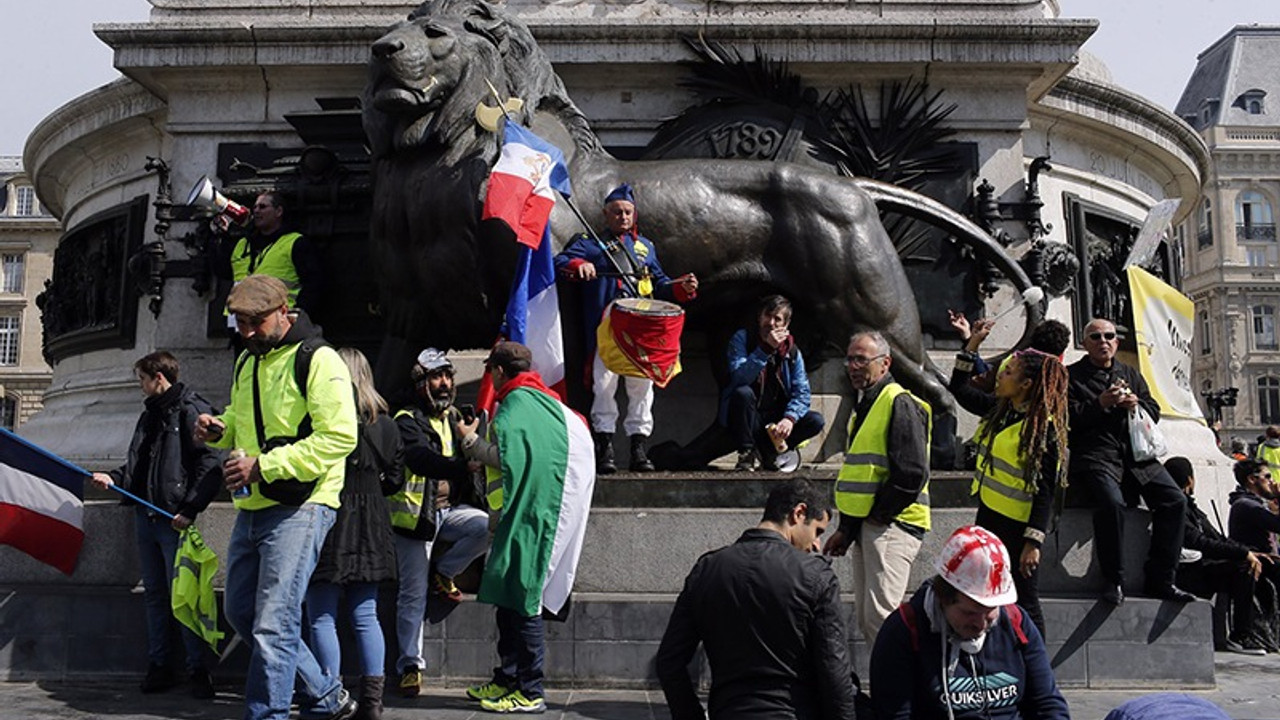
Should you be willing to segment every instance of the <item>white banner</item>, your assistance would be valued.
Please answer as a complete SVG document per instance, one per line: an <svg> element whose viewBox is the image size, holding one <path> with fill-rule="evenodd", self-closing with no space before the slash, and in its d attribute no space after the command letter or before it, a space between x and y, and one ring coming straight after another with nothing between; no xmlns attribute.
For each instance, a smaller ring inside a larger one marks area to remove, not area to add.
<svg viewBox="0 0 1280 720"><path fill-rule="evenodd" d="M1203 420L1204 416L1197 402L1191 382L1192 344L1194 321L1194 303L1175 289L1150 273L1135 265L1126 268L1133 304L1133 312L1140 369L1161 409L1161 415Z"/></svg>

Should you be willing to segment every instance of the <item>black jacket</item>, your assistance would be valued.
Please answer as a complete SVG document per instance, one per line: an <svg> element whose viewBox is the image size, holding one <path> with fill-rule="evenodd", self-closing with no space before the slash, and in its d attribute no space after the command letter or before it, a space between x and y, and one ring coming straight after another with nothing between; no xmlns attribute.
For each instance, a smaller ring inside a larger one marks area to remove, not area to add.
<svg viewBox="0 0 1280 720"><path fill-rule="evenodd" d="M1229 495L1230 510L1228 528L1230 538L1260 553L1276 552L1270 534L1280 532L1280 516L1271 512L1264 499L1242 488L1238 488Z"/></svg>
<svg viewBox="0 0 1280 720"><path fill-rule="evenodd" d="M827 558L798 551L777 532L759 528L747 530L735 544L703 555L691 571L677 600L657 654L656 668L673 720L705 717L687 668L701 642L714 675L708 704L711 720L794 719L855 719L856 680L852 673L838 582Z"/></svg>
<svg viewBox="0 0 1280 720"><path fill-rule="evenodd" d="M1205 513L1199 509L1192 497L1188 497L1182 547L1200 551L1205 559L1239 561L1246 560L1250 548L1241 543L1223 536L1213 525Z"/></svg>
<svg viewBox="0 0 1280 720"><path fill-rule="evenodd" d="M344 485L340 495L341 504L333 527L327 536L310 582L342 584L391 580L396 578L396 566L390 518L382 492L385 477L403 478L403 451L397 427L390 417L382 413L372 425L361 418L358 445L347 459Z"/></svg>
<svg viewBox="0 0 1280 720"><path fill-rule="evenodd" d="M1108 476L1119 483L1127 472L1143 482L1165 473L1162 465L1155 459L1137 463L1132 460L1128 430L1128 412L1119 408L1103 409L1097 399L1118 379L1123 379L1138 397L1140 406L1157 422L1160 418L1159 406L1152 396L1145 380L1137 369L1113 359L1111 368L1098 368L1086 356L1069 366L1069 428L1068 445L1070 449L1069 475L1090 474Z"/></svg>
<svg viewBox="0 0 1280 720"><path fill-rule="evenodd" d="M203 413L215 414L216 410L198 394L181 383L175 383L161 395L146 398L144 411L137 422L124 464L108 473L117 485L165 510L194 520L209 504L222 485L221 456L218 451L194 440L193 431L196 418ZM126 497L124 504L133 504Z"/></svg>
<svg viewBox="0 0 1280 720"><path fill-rule="evenodd" d="M437 490L437 481L444 480L450 481L449 504L455 506L464 504L479 508L487 508L482 488L477 487L468 468L466 459L458 442L451 457L442 453L443 441L431 426L426 413L418 404L410 408L412 415L397 413L396 422L404 448L404 466L411 472L430 480L425 503L431 502ZM416 529L393 528L395 532L404 536L429 540L435 537L435 513L423 511ZM451 426L461 418L457 408L446 410L446 420ZM403 486L404 479L402 474L395 479L396 484L384 488L384 492L391 495Z"/></svg>

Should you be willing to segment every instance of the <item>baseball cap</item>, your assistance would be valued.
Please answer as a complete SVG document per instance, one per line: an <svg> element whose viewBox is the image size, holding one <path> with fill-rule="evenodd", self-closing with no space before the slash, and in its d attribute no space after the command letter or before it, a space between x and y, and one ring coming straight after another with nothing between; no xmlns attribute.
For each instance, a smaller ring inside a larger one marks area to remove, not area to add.
<svg viewBox="0 0 1280 720"><path fill-rule="evenodd" d="M529 348L520 343L512 341L504 341L496 344L484 362L487 367L495 365L504 365L516 360L522 360L528 364L532 365L532 354Z"/></svg>
<svg viewBox="0 0 1280 720"><path fill-rule="evenodd" d="M418 365L428 372L444 368L453 368L452 362L448 359L446 351L441 350L431 347L425 349L417 356L416 361Z"/></svg>

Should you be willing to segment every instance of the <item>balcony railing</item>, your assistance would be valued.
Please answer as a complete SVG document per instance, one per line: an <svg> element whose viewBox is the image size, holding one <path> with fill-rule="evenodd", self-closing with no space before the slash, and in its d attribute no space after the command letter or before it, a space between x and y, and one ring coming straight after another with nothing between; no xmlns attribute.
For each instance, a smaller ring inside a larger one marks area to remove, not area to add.
<svg viewBox="0 0 1280 720"><path fill-rule="evenodd" d="M1237 240L1241 242L1260 241L1275 242L1277 238L1276 232L1276 228L1274 224L1255 224L1248 225L1240 224L1236 225L1236 232Z"/></svg>

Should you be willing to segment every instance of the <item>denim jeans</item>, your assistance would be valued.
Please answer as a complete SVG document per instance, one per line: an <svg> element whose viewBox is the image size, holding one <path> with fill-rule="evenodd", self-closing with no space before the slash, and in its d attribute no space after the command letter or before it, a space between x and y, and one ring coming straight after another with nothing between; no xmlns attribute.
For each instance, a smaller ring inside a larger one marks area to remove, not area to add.
<svg viewBox="0 0 1280 720"><path fill-rule="evenodd" d="M309 645L323 672L331 678L341 679L341 653L337 625L337 616L341 597L345 594L359 654L361 674L365 676L383 676L385 672L385 641L377 614L378 582L353 583L345 585L324 582L311 584L306 594L306 608L310 626Z"/></svg>
<svg viewBox="0 0 1280 720"><path fill-rule="evenodd" d="M396 665L396 673L403 673L407 667L426 668L422 652L422 633L429 589L432 542L394 535L399 583L396 613L396 629L399 654ZM454 577L488 549L488 512L466 505L437 510L437 540L453 544L437 562L437 571L448 577Z"/></svg>
<svg viewBox="0 0 1280 720"><path fill-rule="evenodd" d="M497 607L496 614L500 667L495 670L494 681L503 686L517 688L528 698L543 696L543 669L545 653L545 625L541 615L527 617L507 608Z"/></svg>
<svg viewBox="0 0 1280 720"><path fill-rule="evenodd" d="M152 665L168 665L171 629L175 623L170 591L174 574L174 560L180 541L180 533L172 528L169 519L152 513L142 506L137 506L135 526L139 561L144 589L144 601L148 634L148 659ZM184 626L180 626L180 633L187 655L186 664L188 671L208 668L212 657L212 650L201 638Z"/></svg>
<svg viewBox="0 0 1280 720"><path fill-rule="evenodd" d="M324 541L337 516L335 509L307 502L300 507L276 506L259 510L238 511L229 546L224 611L233 629L252 646L245 688L245 720L287 720L297 677L301 717L311 714L327 715L336 711L342 687L339 679L325 675L309 649L301 641L302 601Z"/></svg>

